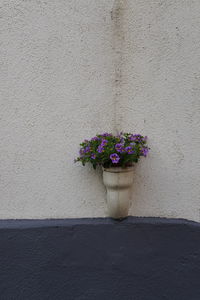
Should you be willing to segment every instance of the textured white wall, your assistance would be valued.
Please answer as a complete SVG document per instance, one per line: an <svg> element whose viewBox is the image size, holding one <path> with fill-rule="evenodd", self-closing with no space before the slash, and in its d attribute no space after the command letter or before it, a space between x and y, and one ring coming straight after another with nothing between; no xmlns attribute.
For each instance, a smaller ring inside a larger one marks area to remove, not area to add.
<svg viewBox="0 0 200 300"><path fill-rule="evenodd" d="M1 74L0 81L1 87L0 156L0 218L34 218L99 216L104 214L104 188L97 174L91 168L86 169L74 164L73 160L78 153L78 145L85 138L105 130L111 131L113 127L112 74L112 28L110 12L114 1L67 0L39 1L35 0L25 1L19 0L1 1L0 36L1 43L0 54Z"/></svg>
<svg viewBox="0 0 200 300"><path fill-rule="evenodd" d="M200 0L169 0L131 1L123 2L124 16L123 26L124 30L124 51L122 75L122 100L118 109L118 117L124 130L128 128L137 132L142 132L148 135L151 149L151 153L148 159L141 161L135 169L135 176L132 212L133 215L152 216L181 217L200 221L200 186L199 182L200 174L200 54Z"/></svg>
<svg viewBox="0 0 200 300"><path fill-rule="evenodd" d="M132 215L179 217L189 218L199 221L200 215L199 199L200 191L199 183L200 165L199 147L200 109L200 34L200 2L196 0L151 0L147 1L109 0L80 0L26 1L18 0L6 1L0 0L1 13L0 24L0 63L1 67L0 80L1 90L0 106L0 218L39 218L86 217L105 216L105 191L101 181L101 174L88 167L84 168L73 163L80 141L99 132L120 129L147 134L150 138L151 155L136 166L132 210ZM111 19L113 4L114 8Z"/></svg>

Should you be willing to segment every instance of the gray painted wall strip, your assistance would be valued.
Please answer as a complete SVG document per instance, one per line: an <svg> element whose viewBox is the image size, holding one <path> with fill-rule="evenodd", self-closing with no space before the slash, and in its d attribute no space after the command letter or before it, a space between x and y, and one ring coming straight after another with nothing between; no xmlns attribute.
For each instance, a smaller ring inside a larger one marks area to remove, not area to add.
<svg viewBox="0 0 200 300"><path fill-rule="evenodd" d="M8 220L0 221L0 299L27 299L84 300L112 299L129 300L181 300L200 300L200 287L199 283L200 273L200 224L185 220L153 218L140 218L130 217L122 221L116 221L109 219L79 219L57 220Z"/></svg>

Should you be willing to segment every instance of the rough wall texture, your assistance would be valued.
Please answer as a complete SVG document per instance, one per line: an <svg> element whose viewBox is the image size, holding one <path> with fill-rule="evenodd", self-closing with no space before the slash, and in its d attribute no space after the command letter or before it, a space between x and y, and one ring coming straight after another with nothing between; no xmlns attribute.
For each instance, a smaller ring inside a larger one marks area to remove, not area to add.
<svg viewBox="0 0 200 300"><path fill-rule="evenodd" d="M1 88L0 112L1 116L0 131L0 188L1 192L0 207L0 218L30 218L92 216L104 215L104 196L105 192L99 175L91 169L86 170L79 166L74 166L74 159L78 151L78 145L84 139L102 131L113 131L113 97L112 78L113 74L112 51L112 31L111 12L113 1L66 0L40 1L35 0L29 1L13 0L11 1L0 1L1 11L0 25L1 37L1 76L0 80Z"/></svg>
<svg viewBox="0 0 200 300"><path fill-rule="evenodd" d="M105 191L101 181L101 174L89 168L74 166L73 161L80 141L100 131L115 131L120 129L147 134L150 138L151 152L150 158L136 166L132 215L151 215L189 218L199 221L200 212L199 203L200 190L198 183L200 162L199 157L199 127L200 57L199 50L200 44L199 25L200 4L198 0L183 0L170 1L152 0L148 1L80 0L27 1L17 0L8 1L0 0L0 32L1 36L0 59L1 70L0 77L1 92L0 105L0 218L92 217L105 215Z"/></svg>
<svg viewBox="0 0 200 300"><path fill-rule="evenodd" d="M200 2L196 0L173 0L163 1L159 0L141 1L130 1L123 2L123 11L124 45L121 82L121 100L118 107L118 116L122 130L127 129L148 134L151 149L151 153L148 159L138 164L135 170L135 175L132 212L133 215L175 217L179 216L200 221L200 187L199 183L200 169L200 157L198 149L200 149L200 50L200 36L199 32L200 24Z"/></svg>

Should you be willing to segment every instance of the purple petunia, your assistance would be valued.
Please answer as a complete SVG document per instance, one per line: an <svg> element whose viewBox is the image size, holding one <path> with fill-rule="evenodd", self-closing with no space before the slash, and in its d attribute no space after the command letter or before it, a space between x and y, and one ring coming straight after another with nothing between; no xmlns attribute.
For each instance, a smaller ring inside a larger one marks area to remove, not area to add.
<svg viewBox="0 0 200 300"><path fill-rule="evenodd" d="M92 138L91 141L96 141L100 139L96 136Z"/></svg>
<svg viewBox="0 0 200 300"><path fill-rule="evenodd" d="M105 139L104 138L99 146L98 146L97 150L100 154L101 153L104 151L104 146L109 142Z"/></svg>
<svg viewBox="0 0 200 300"><path fill-rule="evenodd" d="M119 154L114 153L110 155L110 159L112 160L112 163L117 164L119 162L120 158L118 155Z"/></svg>
<svg viewBox="0 0 200 300"><path fill-rule="evenodd" d="M149 149L145 147L141 149L141 154L145 157L148 155L149 151Z"/></svg>
<svg viewBox="0 0 200 300"><path fill-rule="evenodd" d="M102 145L99 145L97 149L98 154L99 153L101 153L105 150L104 149Z"/></svg>
<svg viewBox="0 0 200 300"><path fill-rule="evenodd" d="M80 162L84 165L89 162L90 162L95 169L98 165L105 167L119 167L126 167L139 160L142 156L146 157L148 154L150 149L147 144L147 137L139 134L126 133L120 132L116 135L112 135L111 133L103 132L105 133L95 135L88 140L84 140L80 145L79 156L74 162Z"/></svg>
<svg viewBox="0 0 200 300"><path fill-rule="evenodd" d="M120 139L120 143L123 144L124 144L125 141L123 137L121 138Z"/></svg>
<svg viewBox="0 0 200 300"><path fill-rule="evenodd" d="M96 154L94 153L91 154L91 159L96 159Z"/></svg>
<svg viewBox="0 0 200 300"><path fill-rule="evenodd" d="M84 149L84 153L86 153L90 152L90 147L88 146L87 145Z"/></svg>
<svg viewBox="0 0 200 300"><path fill-rule="evenodd" d="M140 134L134 134L136 135L131 135L129 139L132 141L139 142L141 141L142 137Z"/></svg>
<svg viewBox="0 0 200 300"><path fill-rule="evenodd" d="M124 151L123 144L119 143L115 145L115 148L117 152L122 153Z"/></svg>
<svg viewBox="0 0 200 300"><path fill-rule="evenodd" d="M101 143L101 146L104 146L109 142L105 139L103 139Z"/></svg>
<svg viewBox="0 0 200 300"><path fill-rule="evenodd" d="M134 152L134 151L131 146L129 146L125 148L125 151L129 154L133 154Z"/></svg>

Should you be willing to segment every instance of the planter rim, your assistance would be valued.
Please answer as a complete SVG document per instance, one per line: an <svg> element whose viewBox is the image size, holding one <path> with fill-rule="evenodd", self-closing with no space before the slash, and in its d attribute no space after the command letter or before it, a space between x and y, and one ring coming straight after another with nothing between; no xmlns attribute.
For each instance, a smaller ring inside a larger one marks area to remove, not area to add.
<svg viewBox="0 0 200 300"><path fill-rule="evenodd" d="M104 168L103 166L103 170L104 172L117 173L123 173L132 172L134 167L135 166L131 166L127 167L123 167L125 168L121 167L116 167Z"/></svg>

